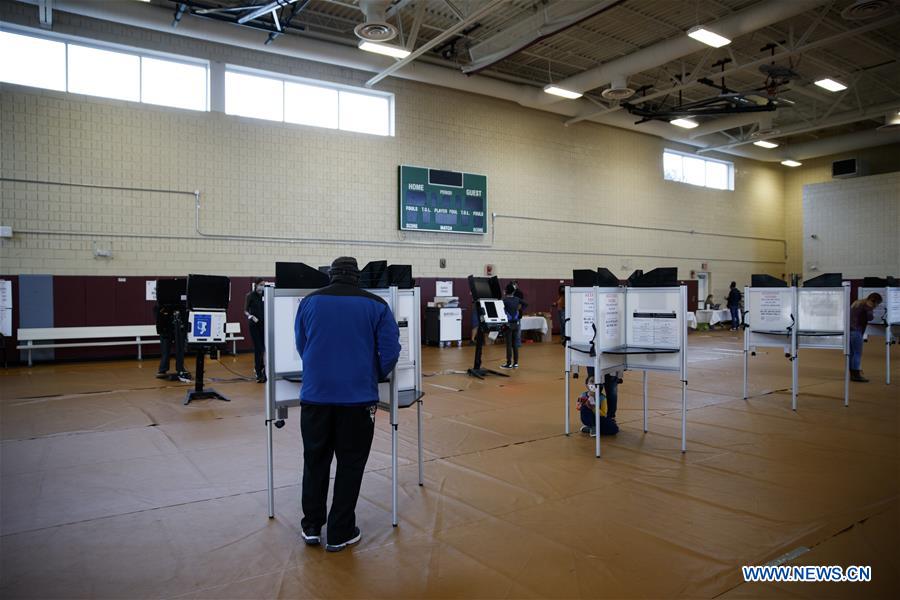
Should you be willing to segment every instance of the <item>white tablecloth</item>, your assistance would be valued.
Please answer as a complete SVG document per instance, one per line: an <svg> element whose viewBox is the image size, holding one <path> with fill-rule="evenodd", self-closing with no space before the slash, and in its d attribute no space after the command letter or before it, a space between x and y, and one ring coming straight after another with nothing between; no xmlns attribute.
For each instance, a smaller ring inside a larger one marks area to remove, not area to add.
<svg viewBox="0 0 900 600"><path fill-rule="evenodd" d="M731 315L729 309L719 309L717 310L708 309L704 310L696 310L696 321L700 324L708 324L711 326L721 322L731 322Z"/></svg>
<svg viewBox="0 0 900 600"><path fill-rule="evenodd" d="M697 329L697 318L694 312L689 311L687 314L687 323L689 328L693 329Z"/></svg>
<svg viewBox="0 0 900 600"><path fill-rule="evenodd" d="M549 326L546 319L544 317L536 316L525 316L521 318L521 331L530 330L538 330L542 335L546 335L549 331Z"/></svg>

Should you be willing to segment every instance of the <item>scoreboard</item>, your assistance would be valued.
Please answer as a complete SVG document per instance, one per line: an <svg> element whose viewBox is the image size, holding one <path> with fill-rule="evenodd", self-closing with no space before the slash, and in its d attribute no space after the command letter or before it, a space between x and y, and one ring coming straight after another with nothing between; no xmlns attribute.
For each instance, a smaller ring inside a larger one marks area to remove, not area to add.
<svg viewBox="0 0 900 600"><path fill-rule="evenodd" d="M399 218L401 230L411 230L474 234L483 234L487 232L487 178L483 175L409 166L399 166Z"/></svg>

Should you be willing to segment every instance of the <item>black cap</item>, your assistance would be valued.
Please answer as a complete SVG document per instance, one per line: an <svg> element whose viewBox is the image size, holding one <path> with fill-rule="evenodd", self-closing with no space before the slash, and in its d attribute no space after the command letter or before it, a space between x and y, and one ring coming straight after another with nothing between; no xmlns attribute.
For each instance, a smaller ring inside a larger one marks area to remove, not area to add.
<svg viewBox="0 0 900 600"><path fill-rule="evenodd" d="M358 286L359 278L359 271L356 259L352 257L339 257L334 260L329 271L329 275L332 282L350 283Z"/></svg>

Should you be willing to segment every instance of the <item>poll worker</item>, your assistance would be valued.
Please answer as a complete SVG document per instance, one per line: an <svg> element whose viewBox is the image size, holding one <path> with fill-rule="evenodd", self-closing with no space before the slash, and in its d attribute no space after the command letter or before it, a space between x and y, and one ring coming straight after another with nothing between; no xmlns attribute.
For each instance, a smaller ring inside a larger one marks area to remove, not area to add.
<svg viewBox="0 0 900 600"><path fill-rule="evenodd" d="M514 289L513 294L515 296L520 300L520 307L519 312L520 318L524 316L524 312L528 305L525 299L524 293L522 291L517 280L513 280L512 285ZM515 341L516 348L521 347L522 343L522 335L521 326L516 330Z"/></svg>
<svg viewBox="0 0 900 600"><path fill-rule="evenodd" d="M863 338L867 325L873 318L874 309L881 304L883 300L880 294L873 292L864 299L859 299L852 303L850 313L850 377L853 382L868 382L861 369L861 361L863 349Z"/></svg>
<svg viewBox="0 0 900 600"><path fill-rule="evenodd" d="M714 298L712 294L709 294L706 299L704 303L704 309L713 309L714 305Z"/></svg>
<svg viewBox="0 0 900 600"><path fill-rule="evenodd" d="M160 338L161 359L156 377L160 379L171 379L168 371L170 364L173 347L175 355L175 376L180 382L188 383L192 382L192 375L184 368L184 361L187 331L187 315L185 309L175 306L156 304L154 308L154 314L157 332Z"/></svg>
<svg viewBox="0 0 900 600"><path fill-rule="evenodd" d="M729 291L726 297L727 307L730 310L732 322L731 331L735 331L738 330L741 322L740 315L741 298L742 294L736 287L736 282L731 281Z"/></svg>
<svg viewBox="0 0 900 600"><path fill-rule="evenodd" d="M559 285L558 290L558 297L556 302L551 305L557 309L557 314L560 326L560 332L561 342L564 347L566 345L565 330L565 317L566 313L565 296L565 285Z"/></svg>
<svg viewBox="0 0 900 600"><path fill-rule="evenodd" d="M265 344L264 339L264 308L263 297L264 287L262 278L257 278L254 282L253 290L245 297L244 313L248 320L248 327L254 347L254 366L257 383L266 383L264 360Z"/></svg>
<svg viewBox="0 0 900 600"><path fill-rule="evenodd" d="M502 299L508 323L505 334L506 350L506 363L500 366L501 368L508 369L519 367L518 361L520 340L519 336L521 331L520 322L522 313L523 301L514 293L517 291L514 283L508 283L505 289L506 294Z"/></svg>
<svg viewBox="0 0 900 600"><path fill-rule="evenodd" d="M396 364L400 354L399 329L394 315L384 300L359 288L358 262L351 256L334 259L329 272L331 284L305 297L299 305L295 321L296 346L304 367L301 395L301 431L304 448L304 464L302 480L302 536L307 545L321 544L323 526L327 526L326 551L336 552L360 541L361 533L356 524L355 512L364 470L373 440L376 406L379 400L378 382L387 378ZM337 463L331 509L325 514L331 462L336 455Z"/></svg>

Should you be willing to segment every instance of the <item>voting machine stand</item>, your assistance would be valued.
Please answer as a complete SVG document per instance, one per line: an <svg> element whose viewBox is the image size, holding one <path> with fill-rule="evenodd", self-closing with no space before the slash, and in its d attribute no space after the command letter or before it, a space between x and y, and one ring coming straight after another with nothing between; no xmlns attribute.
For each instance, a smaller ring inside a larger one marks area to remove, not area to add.
<svg viewBox="0 0 900 600"><path fill-rule="evenodd" d="M774 347L782 349L792 365L792 384L791 388L792 410L796 411L798 404L799 370L799 350L804 349L833 349L842 351L844 355L844 406L849 406L849 325L850 289L849 281L837 287L808 287L744 288L748 304L747 316L750 324L745 329L743 394L744 400L749 397L748 388L749 356L754 355L758 347Z"/></svg>
<svg viewBox="0 0 900 600"><path fill-rule="evenodd" d="M273 428L282 428L290 408L299 407L303 372L301 359L297 352L294 334L294 323L300 301L315 290L265 287L265 331L266 365L268 377L265 387L267 442L268 517L274 518L274 451ZM385 300L397 321L400 332L401 355L387 382L379 383L379 408L389 412L392 438L391 456L392 488L392 525L398 526L398 439L399 409L415 405L417 410L418 484L423 485L422 402L420 288L400 289L392 287L384 289L371 289L367 291Z"/></svg>
<svg viewBox="0 0 900 600"><path fill-rule="evenodd" d="M891 384L891 346L897 343L898 336L894 330L900 328L900 287L889 286L881 287L868 287L864 285L858 289L858 299L865 299L870 293L879 293L883 299L883 303L875 309L872 321L866 326L865 337L867 342L869 337L882 337L885 341L885 384Z"/></svg>
<svg viewBox="0 0 900 600"><path fill-rule="evenodd" d="M643 431L648 433L648 371L678 373L681 384L681 451L686 453L687 343L687 287L567 287L565 291L567 318L564 324L564 333L566 341L565 358L565 433L570 434L570 383L572 370L582 366L594 368L595 384L601 382L604 375L611 374L618 376L625 371L638 370L643 371ZM600 457L599 413L600 401L595 403L595 456Z"/></svg>

